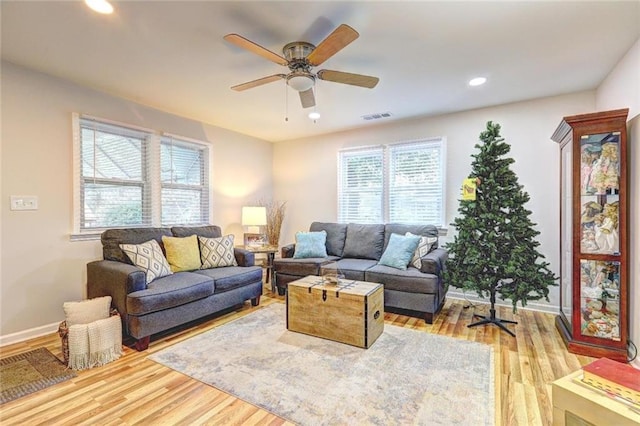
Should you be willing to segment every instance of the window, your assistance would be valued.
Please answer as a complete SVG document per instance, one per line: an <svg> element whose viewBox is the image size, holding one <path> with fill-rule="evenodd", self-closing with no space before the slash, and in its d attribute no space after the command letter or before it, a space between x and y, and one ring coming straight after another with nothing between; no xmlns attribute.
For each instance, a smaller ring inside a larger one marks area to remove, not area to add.
<svg viewBox="0 0 640 426"><path fill-rule="evenodd" d="M444 226L444 138L433 139L399 143L382 146L344 150L339 152L338 179L338 222L377 223L391 222L404 223L424 223Z"/></svg>
<svg viewBox="0 0 640 426"><path fill-rule="evenodd" d="M209 154L208 145L172 135L161 135L156 132L74 114L74 167L75 171L74 234L96 234L107 228L119 227L189 225L205 224L209 222L209 184L208 180Z"/></svg>
<svg viewBox="0 0 640 426"><path fill-rule="evenodd" d="M195 224L208 222L208 209L202 208L208 205L208 176L206 170L207 149L203 146L199 146L170 137L162 137L161 147L162 217L161 221L163 225L178 224Z"/></svg>

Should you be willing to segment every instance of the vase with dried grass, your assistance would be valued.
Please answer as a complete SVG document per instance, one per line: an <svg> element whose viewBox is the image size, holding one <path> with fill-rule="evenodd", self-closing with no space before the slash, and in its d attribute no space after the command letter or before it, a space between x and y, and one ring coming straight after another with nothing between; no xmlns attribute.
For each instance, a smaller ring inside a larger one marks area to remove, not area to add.
<svg viewBox="0 0 640 426"><path fill-rule="evenodd" d="M267 218L266 233L269 245L278 247L279 243L281 229L284 218L286 208L286 201L282 202L276 201L265 201L261 200L258 205L261 206L266 207Z"/></svg>

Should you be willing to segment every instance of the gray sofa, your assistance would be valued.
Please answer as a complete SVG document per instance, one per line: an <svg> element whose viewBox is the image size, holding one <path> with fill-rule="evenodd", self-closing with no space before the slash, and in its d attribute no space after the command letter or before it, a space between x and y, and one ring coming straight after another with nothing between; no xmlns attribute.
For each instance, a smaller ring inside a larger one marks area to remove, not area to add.
<svg viewBox="0 0 640 426"><path fill-rule="evenodd" d="M443 274L447 257L447 250L438 247L437 239L430 252L421 258L421 268L418 269L410 265L404 270L378 264L392 233L403 235L407 232L423 236L438 237L438 229L432 225L378 224L348 224L313 222L310 227L311 232L327 231L326 243L327 257L294 259L295 244L289 244L281 249L281 258L274 261L275 280L280 294L284 294L287 284L304 276L323 274L323 267L335 266L346 279L380 283L384 286L384 301L386 309L423 317L427 323L431 324L435 314L439 312L445 300L446 287L443 281Z"/></svg>
<svg viewBox="0 0 640 426"><path fill-rule="evenodd" d="M155 239L163 249L162 236L185 237L195 235L211 238L221 237L221 229L217 226L197 227L112 229L103 232L101 239L103 247L103 260L91 262L87 265L87 276L88 298L110 295L121 316L125 332L136 339L136 350L147 349L151 335L243 303L249 299L254 306L259 304L263 288L262 268L254 265L254 254L235 247L234 254L238 266L228 266L209 269L178 272L156 279L147 284L145 272L133 264L121 249L119 244L139 244Z"/></svg>

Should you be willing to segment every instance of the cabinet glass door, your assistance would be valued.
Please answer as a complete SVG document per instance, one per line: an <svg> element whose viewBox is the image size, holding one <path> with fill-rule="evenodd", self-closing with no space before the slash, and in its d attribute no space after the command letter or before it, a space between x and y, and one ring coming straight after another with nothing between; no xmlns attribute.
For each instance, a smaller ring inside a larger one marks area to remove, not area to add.
<svg viewBox="0 0 640 426"><path fill-rule="evenodd" d="M582 136L580 144L580 166L580 190L581 206L580 227L581 231L580 240L580 253L599 254L620 254L619 229L619 155L620 132L613 132Z"/></svg>
<svg viewBox="0 0 640 426"><path fill-rule="evenodd" d="M581 335L616 341L620 341L620 263L609 261L580 260L580 283Z"/></svg>

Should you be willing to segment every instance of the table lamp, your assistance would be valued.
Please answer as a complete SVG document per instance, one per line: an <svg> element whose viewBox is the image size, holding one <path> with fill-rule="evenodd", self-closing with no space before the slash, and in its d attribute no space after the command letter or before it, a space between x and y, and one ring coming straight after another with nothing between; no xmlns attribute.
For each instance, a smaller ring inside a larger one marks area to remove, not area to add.
<svg viewBox="0 0 640 426"><path fill-rule="evenodd" d="M246 206L242 208L242 225L247 227L248 233L260 233L260 226L264 226L267 225L266 211L266 207L256 206Z"/></svg>

